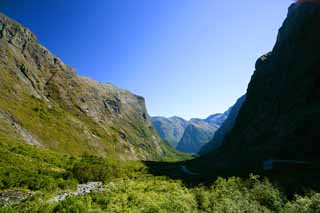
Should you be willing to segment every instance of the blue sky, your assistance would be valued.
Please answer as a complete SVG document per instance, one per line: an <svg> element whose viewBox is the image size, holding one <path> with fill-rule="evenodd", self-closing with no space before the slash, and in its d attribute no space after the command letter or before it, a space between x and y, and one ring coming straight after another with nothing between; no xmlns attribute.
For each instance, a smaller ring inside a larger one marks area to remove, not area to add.
<svg viewBox="0 0 320 213"><path fill-rule="evenodd" d="M211 114L224 111L235 102L237 98L244 94L253 72L256 59L263 54L271 50L275 42L278 29L285 17L291 0L271 0L267 1L247 0L242 1L236 0L221 1L213 0L70 0L0 0L0 10L29 28L35 33L41 43L68 64L76 69L79 74L92 78L101 82L109 82L115 85L129 90L145 97L148 109L151 115L171 116L176 115L186 118L197 117L205 117Z"/></svg>

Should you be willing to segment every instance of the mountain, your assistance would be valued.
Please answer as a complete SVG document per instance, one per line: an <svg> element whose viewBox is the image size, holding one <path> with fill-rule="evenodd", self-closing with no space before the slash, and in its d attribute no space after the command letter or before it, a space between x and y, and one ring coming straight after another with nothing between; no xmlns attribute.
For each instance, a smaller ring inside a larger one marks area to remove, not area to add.
<svg viewBox="0 0 320 213"><path fill-rule="evenodd" d="M319 160L320 152L320 128L319 124L320 116L320 25L320 3L306 2L308 3L295 3L290 6L287 17L279 31L276 43L272 51L258 59L256 63L256 69L252 77L247 90L246 100L241 109L235 124L229 135L224 141L222 147L215 152L209 154L198 160L208 164L212 167L235 168L261 168L262 162L267 159L276 159L294 161L304 161L311 162Z"/></svg>
<svg viewBox="0 0 320 213"><path fill-rule="evenodd" d="M244 96L240 97L236 102L227 112L227 117L220 128L215 132L213 139L202 147L199 153L201 155L211 152L220 147L226 135L230 132L233 127L237 117L242 105L244 102L246 98L245 94Z"/></svg>
<svg viewBox="0 0 320 213"><path fill-rule="evenodd" d="M176 116L168 118L162 117L152 117L152 122L154 127L162 139L168 141L170 145L180 151L191 153L197 153L202 146L211 140L213 136L216 131L223 123L227 118L230 112L229 110L224 113L219 113L211 115L205 119L194 118L187 121L182 118Z"/></svg>
<svg viewBox="0 0 320 213"><path fill-rule="evenodd" d="M173 117L168 118L162 117L152 117L152 122L154 127L162 139L168 141L171 146L175 148L178 144L183 135L183 134L185 130L188 125L188 121L187 121L182 118L175 116Z"/></svg>
<svg viewBox="0 0 320 213"><path fill-rule="evenodd" d="M212 126L221 126L225 121L228 117L230 112L230 110L228 110L224 113L219 113L211 115L207 118L204 120Z"/></svg>
<svg viewBox="0 0 320 213"><path fill-rule="evenodd" d="M205 121L200 119L191 119L189 123L189 124L185 130L183 135L177 147L177 150L188 153L196 154L204 144L208 143L212 138L214 134L218 128L218 126L211 125Z"/></svg>
<svg viewBox="0 0 320 213"><path fill-rule="evenodd" d="M115 156L125 159L135 159L156 160L170 158L174 158L176 154L170 146L161 140L154 129L146 108L144 98L109 84L100 83L90 79L77 75L74 69L66 65L57 57L44 47L40 45L32 32L4 15L0 13L0 136L1 140L15 141L22 140L32 145L74 155L80 155L85 153L106 156Z"/></svg>

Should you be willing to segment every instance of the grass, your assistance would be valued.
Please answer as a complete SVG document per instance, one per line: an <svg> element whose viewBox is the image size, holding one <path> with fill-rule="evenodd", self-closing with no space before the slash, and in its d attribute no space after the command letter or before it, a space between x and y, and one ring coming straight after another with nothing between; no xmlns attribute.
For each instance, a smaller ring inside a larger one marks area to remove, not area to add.
<svg viewBox="0 0 320 213"><path fill-rule="evenodd" d="M18 141L13 141L9 138L15 133L8 131L4 134L0 130L0 151L1 155L0 164L0 191L17 190L36 192L35 194L18 204L0 207L0 212L86 212L90 211L98 212L180 212L316 212L319 208L319 195L313 191L311 187L299 194L289 195L283 186L276 184L273 180L253 175L244 177L219 177L209 182L203 182L190 179L189 182L183 179L183 173L179 173L178 169L181 163L150 162L142 163L138 161L119 161L114 159L85 155L78 157L73 157L69 155L35 147ZM45 201L62 191L74 190L77 184L88 181L100 181L104 182L106 189L103 193L93 193L79 197L71 197L61 202L49 204ZM169 175L175 173L175 178Z"/></svg>
<svg viewBox="0 0 320 213"><path fill-rule="evenodd" d="M48 102L41 100L29 94L25 87L21 87L21 83L15 75L6 70L0 70L0 78L4 83L0 85L0 110L13 116L17 123L21 124L22 128L26 129L40 141L46 147L56 151L77 156L87 153L102 156L108 155L109 158L130 157L130 156L124 156L124 150L130 150L129 144L123 143L119 143L119 131L125 128L127 139L133 146L138 157L156 160L178 160L185 159L189 156L177 152L165 143L160 143L159 148L164 152L160 154L155 145L150 146L150 142L154 140L150 129L147 129L146 125L138 120L133 124L126 122L126 120L120 119L107 126L99 125L89 117L75 109L60 104L57 100ZM143 146L143 149L136 149ZM131 118L133 122L135 118Z"/></svg>

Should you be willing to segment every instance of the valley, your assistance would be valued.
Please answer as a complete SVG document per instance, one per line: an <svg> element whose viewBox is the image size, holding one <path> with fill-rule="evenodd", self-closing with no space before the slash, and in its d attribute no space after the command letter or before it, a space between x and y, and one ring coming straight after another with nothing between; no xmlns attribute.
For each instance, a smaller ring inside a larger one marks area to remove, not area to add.
<svg viewBox="0 0 320 213"><path fill-rule="evenodd" d="M279 31L275 45L271 51L258 59L246 93L223 113L213 114L205 119L195 118L188 120L175 116L169 117L150 117L143 97L108 83L103 83L78 75L76 71L40 44L35 35L27 28L0 12L0 212L110 212L114 213L131 212L161 213L208 212L254 212L309 213L320 211L319 128L317 124L320 116L319 106L320 32L320 4L316 1L297 1L290 6L287 17Z"/></svg>

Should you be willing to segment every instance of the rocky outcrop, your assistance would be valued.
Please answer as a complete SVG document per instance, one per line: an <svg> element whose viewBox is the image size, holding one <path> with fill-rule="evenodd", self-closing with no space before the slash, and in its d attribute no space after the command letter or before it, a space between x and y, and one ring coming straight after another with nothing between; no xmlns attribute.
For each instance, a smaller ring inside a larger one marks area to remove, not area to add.
<svg viewBox="0 0 320 213"><path fill-rule="evenodd" d="M50 203L58 202L64 200L69 197L74 196L82 196L91 193L101 193L105 190L104 186L102 182L87 182L89 183L80 184L77 186L77 190L74 192L64 192L56 196L48 201ZM112 184L111 182L110 184Z"/></svg>
<svg viewBox="0 0 320 213"><path fill-rule="evenodd" d="M241 109L234 127L218 152L204 158L210 158L211 166L260 168L263 160L271 158L276 159L307 161L318 160L320 155L320 129L319 125L320 115L320 26L320 3L296 3L291 5L287 17L279 31L276 43L272 51L259 59L256 64L256 70L253 75L247 90L247 98Z"/></svg>
<svg viewBox="0 0 320 213"><path fill-rule="evenodd" d="M25 142L31 145L42 147L42 145L29 131L25 129L10 115L4 112L1 112L0 110L0 119L4 122L5 122L14 130L16 135L20 136L24 141Z"/></svg>
<svg viewBox="0 0 320 213"><path fill-rule="evenodd" d="M58 151L74 154L90 153L98 155L116 155L124 159L160 159L167 156L174 156L173 150L159 138L152 126L151 120L146 109L144 98L109 84L105 84L77 75L74 69L66 65L57 57L50 53L47 49L40 45L32 32L4 15L0 13L0 110L11 117L18 125L12 126L18 130L24 138L30 137L27 141Z"/></svg>
<svg viewBox="0 0 320 213"><path fill-rule="evenodd" d="M236 101L236 102L227 112L227 118L223 123L220 128L216 131L212 140L208 143L203 146L198 154L202 155L206 154L215 150L221 146L224 139L226 135L230 132L233 127L241 107L245 100L245 95L244 95Z"/></svg>
<svg viewBox="0 0 320 213"><path fill-rule="evenodd" d="M35 193L31 192L29 192L18 190L9 190L5 191L1 191L0 194L0 207L4 207L13 205L18 204L23 201L33 196L34 196Z"/></svg>

